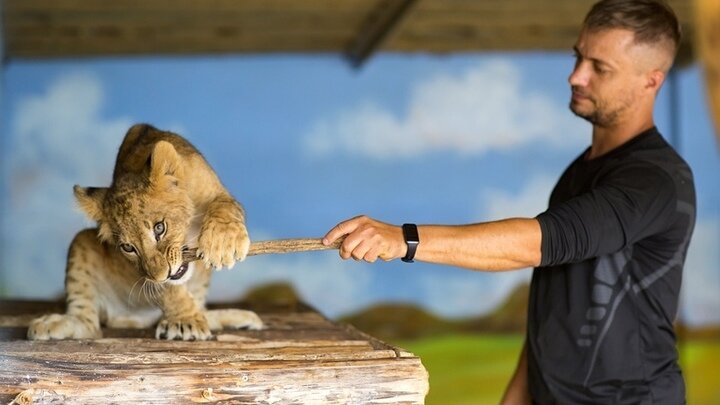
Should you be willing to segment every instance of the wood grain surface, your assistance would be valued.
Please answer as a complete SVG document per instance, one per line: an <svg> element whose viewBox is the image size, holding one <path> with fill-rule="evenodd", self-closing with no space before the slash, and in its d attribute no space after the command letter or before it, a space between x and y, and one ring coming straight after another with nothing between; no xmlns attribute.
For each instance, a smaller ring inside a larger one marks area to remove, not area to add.
<svg viewBox="0 0 720 405"><path fill-rule="evenodd" d="M266 324L266 328L259 331L223 331L216 333L215 340L191 342L155 340L151 329L104 329L104 338L95 340L26 341L24 327L0 327L0 403L43 404L88 404L97 403L134 404L203 403L248 404L422 404L428 389L428 374L417 356L367 335L348 325L334 323L305 305L254 308ZM0 301L0 314L22 315L23 311L39 313L58 310L59 304L38 302Z"/></svg>

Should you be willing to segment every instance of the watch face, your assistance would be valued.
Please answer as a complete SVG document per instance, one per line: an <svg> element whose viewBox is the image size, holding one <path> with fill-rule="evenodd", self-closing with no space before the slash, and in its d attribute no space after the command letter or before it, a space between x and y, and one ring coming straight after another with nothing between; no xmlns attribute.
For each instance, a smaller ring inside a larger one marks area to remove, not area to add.
<svg viewBox="0 0 720 405"><path fill-rule="evenodd" d="M417 226L413 224L404 224L402 227L405 240L408 244L413 243L417 244L419 242L419 238L417 228Z"/></svg>
<svg viewBox="0 0 720 405"><path fill-rule="evenodd" d="M404 237L407 247L407 252L405 257L401 258L402 261L408 263L412 263L415 255L417 246L419 243L419 237L417 227L415 224L403 224L402 228Z"/></svg>

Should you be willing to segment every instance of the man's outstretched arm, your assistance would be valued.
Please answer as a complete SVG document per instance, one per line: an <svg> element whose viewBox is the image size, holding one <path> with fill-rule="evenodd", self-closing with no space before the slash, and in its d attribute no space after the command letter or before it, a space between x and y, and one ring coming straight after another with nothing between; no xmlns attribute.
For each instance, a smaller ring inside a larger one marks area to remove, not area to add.
<svg viewBox="0 0 720 405"><path fill-rule="evenodd" d="M416 260L486 271L504 271L539 266L541 257L541 232L538 220L531 218L513 218L498 221L466 225L422 225L417 227L420 241L415 256ZM340 248L340 256L344 259L352 258L372 262L379 258L386 261L404 257L407 251L401 227L381 222L365 216L360 216L340 223L328 232L323 241L328 245L342 236L348 235Z"/></svg>

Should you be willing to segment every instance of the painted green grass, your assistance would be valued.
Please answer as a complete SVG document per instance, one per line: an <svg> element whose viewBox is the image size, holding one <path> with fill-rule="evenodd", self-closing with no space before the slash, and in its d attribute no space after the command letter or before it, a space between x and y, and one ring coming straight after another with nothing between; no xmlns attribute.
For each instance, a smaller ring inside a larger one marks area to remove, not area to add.
<svg viewBox="0 0 720 405"><path fill-rule="evenodd" d="M523 340L521 335L453 335L410 341L397 342L397 344L419 356L430 375L430 390L426 400L426 405L443 405L450 404L459 405L470 404L477 405L498 403L515 368Z"/></svg>
<svg viewBox="0 0 720 405"><path fill-rule="evenodd" d="M450 336L395 342L394 343L412 352L420 357L430 376L430 391L426 399L426 405L468 404L478 405L498 403L515 368L523 340L523 335L450 335ZM713 405L720 404L720 342L695 341L682 344L680 348L681 361L687 383L688 405Z"/></svg>
<svg viewBox="0 0 720 405"><path fill-rule="evenodd" d="M685 375L688 401L688 405L715 405L720 404L720 341L691 341L680 345L679 350L682 367Z"/></svg>

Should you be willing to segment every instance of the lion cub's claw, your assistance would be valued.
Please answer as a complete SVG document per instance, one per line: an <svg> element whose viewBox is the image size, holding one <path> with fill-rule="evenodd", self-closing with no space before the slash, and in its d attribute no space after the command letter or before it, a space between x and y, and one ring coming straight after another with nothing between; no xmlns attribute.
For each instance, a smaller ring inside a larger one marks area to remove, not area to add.
<svg viewBox="0 0 720 405"><path fill-rule="evenodd" d="M209 340L212 336L208 323L203 314L198 314L194 316L174 318L163 318L158 324L156 328L156 339L165 340L183 340L187 341L202 340Z"/></svg>
<svg viewBox="0 0 720 405"><path fill-rule="evenodd" d="M209 266L215 269L228 268L232 268L237 261L242 261L246 258L250 245L250 241L246 227L242 222L237 221L223 222L216 220L211 220L204 226L198 242L199 247L197 252L198 256Z"/></svg>

